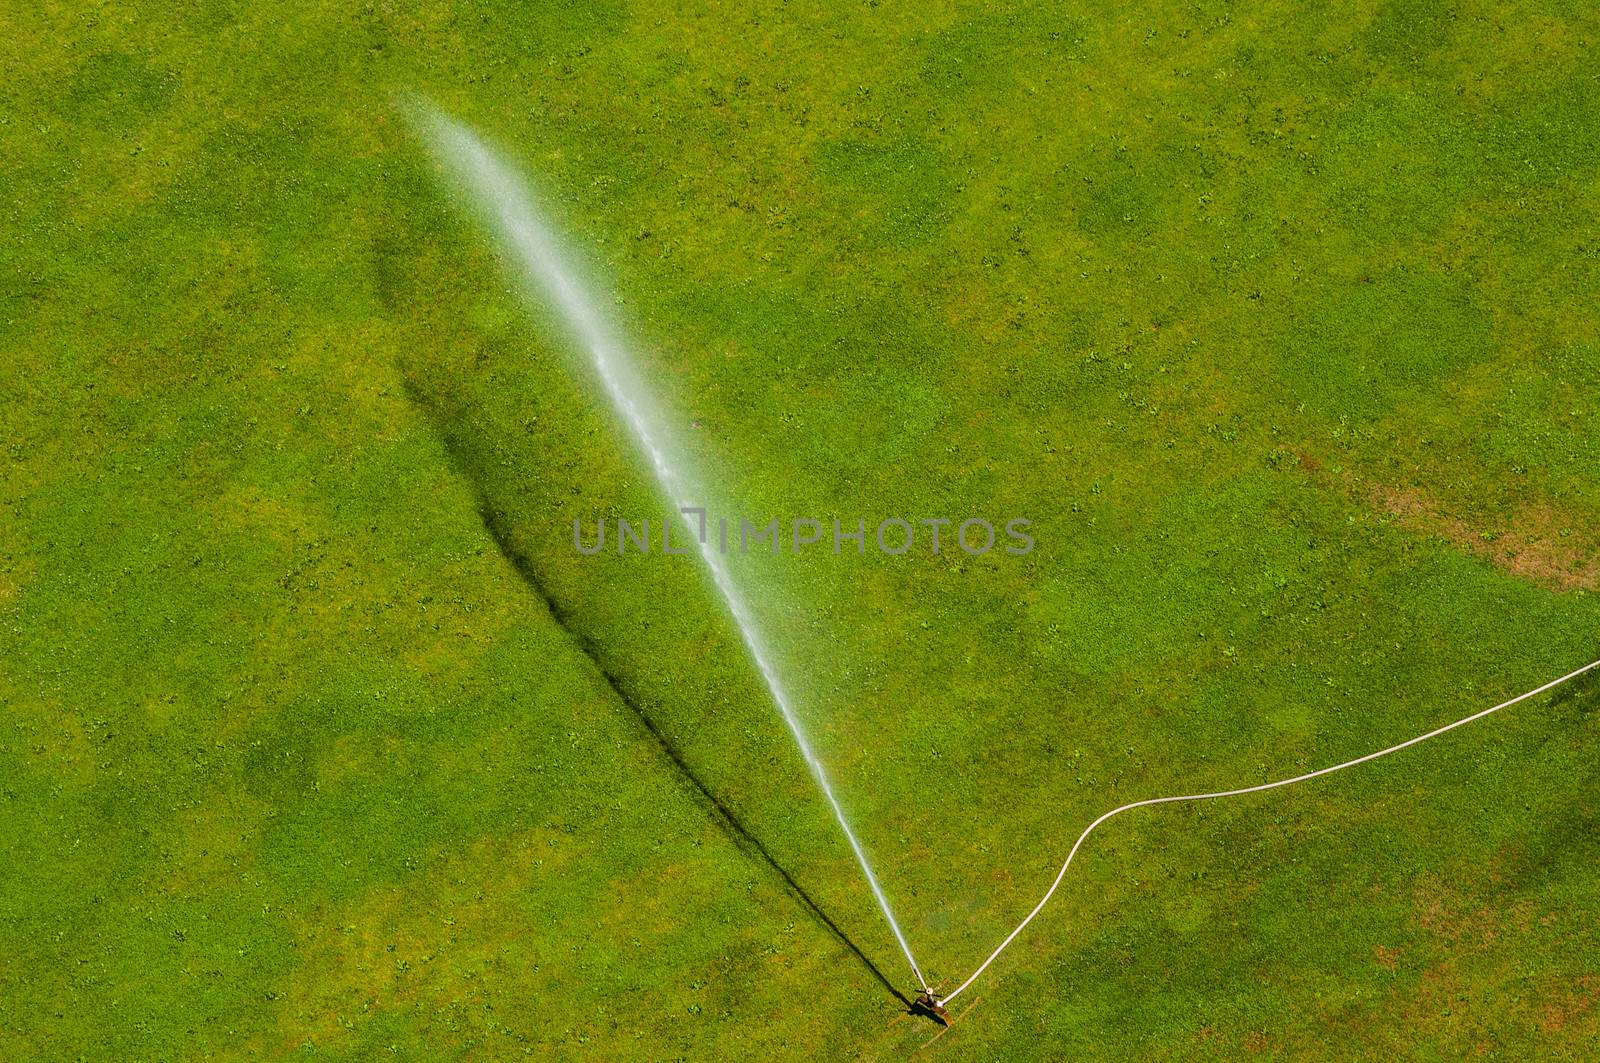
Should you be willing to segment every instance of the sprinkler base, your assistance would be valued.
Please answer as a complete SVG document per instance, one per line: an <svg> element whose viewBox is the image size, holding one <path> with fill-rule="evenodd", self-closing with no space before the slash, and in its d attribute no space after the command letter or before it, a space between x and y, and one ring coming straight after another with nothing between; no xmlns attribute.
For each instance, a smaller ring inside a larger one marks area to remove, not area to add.
<svg viewBox="0 0 1600 1063"><path fill-rule="evenodd" d="M950 1017L937 996L930 990L925 990L915 998L912 1008L913 1012L925 1014L947 1028L951 1023Z"/></svg>

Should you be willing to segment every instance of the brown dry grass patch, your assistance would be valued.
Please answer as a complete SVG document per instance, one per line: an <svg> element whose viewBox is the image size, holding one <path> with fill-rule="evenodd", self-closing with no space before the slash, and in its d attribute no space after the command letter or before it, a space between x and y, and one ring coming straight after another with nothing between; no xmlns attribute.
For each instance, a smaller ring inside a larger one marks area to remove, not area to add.
<svg viewBox="0 0 1600 1063"><path fill-rule="evenodd" d="M1478 528L1451 512L1419 488L1376 485L1367 490L1369 502L1411 530L1442 537L1455 546L1484 559L1517 576L1556 591L1600 590L1600 550L1577 533L1578 522L1566 519L1547 501L1523 506L1504 529Z"/></svg>

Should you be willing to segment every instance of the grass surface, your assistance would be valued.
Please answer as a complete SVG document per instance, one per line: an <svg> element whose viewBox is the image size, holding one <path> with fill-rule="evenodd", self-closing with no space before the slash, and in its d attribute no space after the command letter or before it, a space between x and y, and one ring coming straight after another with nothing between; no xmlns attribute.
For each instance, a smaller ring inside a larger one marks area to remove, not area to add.
<svg viewBox="0 0 1600 1063"><path fill-rule="evenodd" d="M484 131L539 182L608 285L695 466L733 515L1033 519L1039 547L1028 558L808 553L740 565L810 725L930 978L953 986L1034 903L1082 825L1121 801L1272 779L1360 754L1491 704L1593 658L1600 638L1600 243L1600 20L1582 3L1399 2L1310 10L1299 4L791 5L765 12L658 5L460 5L422 16L384 5L206 6L165 14L119 5L37 5L3 15L0 495L0 1058L897 1058L931 1038L849 948L912 989L847 852L692 558L576 557L570 519L655 516L662 501L600 398L458 211L393 105L415 89ZM1054 903L959 1005L973 1008L928 1054L960 1058L1587 1058L1600 1034L1598 698L1593 685L1518 709L1373 768L1230 804L1133 812L1095 835Z"/></svg>

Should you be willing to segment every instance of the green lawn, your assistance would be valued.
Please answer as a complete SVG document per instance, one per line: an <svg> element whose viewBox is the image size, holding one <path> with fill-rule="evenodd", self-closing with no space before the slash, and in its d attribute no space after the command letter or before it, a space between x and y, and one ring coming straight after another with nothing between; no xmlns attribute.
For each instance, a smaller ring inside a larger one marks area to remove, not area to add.
<svg viewBox="0 0 1600 1063"><path fill-rule="evenodd" d="M885 5L460 4L420 17L400 5L14 5L0 17L0 436L0 1059L900 1059L938 1032L894 997L916 987L696 559L575 554L571 519L657 517L665 503L596 386L452 199L396 102L417 91L484 133L539 185L591 260L694 467L732 517L1032 519L1029 556L809 551L737 563L803 713L928 975L947 990L966 976L1036 901L1084 824L1124 800L1260 782L1353 757L1506 699L1600 654L1600 12L1576 2L1267 4ZM1599 1038L1600 683L1585 683L1371 767L1255 798L1132 812L1095 833L1051 906L957 1005L958 1024L920 1059L1589 1059Z"/></svg>

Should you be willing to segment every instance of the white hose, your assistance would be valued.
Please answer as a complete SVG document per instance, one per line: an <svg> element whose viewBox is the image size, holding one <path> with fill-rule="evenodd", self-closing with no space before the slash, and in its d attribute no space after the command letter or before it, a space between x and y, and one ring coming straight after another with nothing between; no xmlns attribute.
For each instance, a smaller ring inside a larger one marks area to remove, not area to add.
<svg viewBox="0 0 1600 1063"><path fill-rule="evenodd" d="M1150 805L1198 801L1249 794L1299 783L1361 764L1391 754L1433 738L1538 695L1600 666L1599 659L1574 671L1514 698L1393 746L1335 765L1290 778L1239 789L1208 793L1147 799L1120 806L1096 818L1078 837L1051 885L1037 905L972 974L952 992L940 998L940 1004L947 1004L970 986L1041 911L1055 893L1074 857L1085 840L1100 824L1125 811Z"/></svg>

